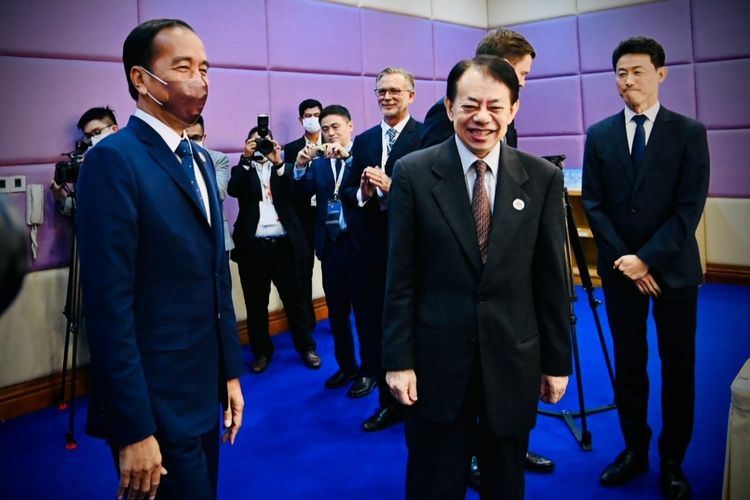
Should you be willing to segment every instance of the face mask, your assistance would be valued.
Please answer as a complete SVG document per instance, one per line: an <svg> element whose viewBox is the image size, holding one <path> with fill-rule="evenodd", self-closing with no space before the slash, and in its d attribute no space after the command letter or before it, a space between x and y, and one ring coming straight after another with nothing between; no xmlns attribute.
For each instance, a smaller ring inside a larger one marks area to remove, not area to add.
<svg viewBox="0 0 750 500"><path fill-rule="evenodd" d="M319 117L309 117L307 118L303 118L302 123L304 130L309 133L315 133L320 130Z"/></svg>
<svg viewBox="0 0 750 500"><path fill-rule="evenodd" d="M208 94L208 83L203 75L184 81L173 81L167 82L155 75L145 68L141 68L148 74L167 88L168 95L167 99L162 102L157 99L149 92L146 93L151 99L165 110L183 122L189 124L194 124L200 115L206 102Z"/></svg>
<svg viewBox="0 0 750 500"><path fill-rule="evenodd" d="M256 150L253 154L252 160L258 163L262 164L269 160L261 153L257 151Z"/></svg>
<svg viewBox="0 0 750 500"><path fill-rule="evenodd" d="M199 145L199 146L204 148L205 147L202 140L197 140L193 141L195 144Z"/></svg>
<svg viewBox="0 0 750 500"><path fill-rule="evenodd" d="M112 134L113 133L111 126L101 131L100 134L91 137L90 141L91 143L91 147L93 147L97 145L102 139Z"/></svg>

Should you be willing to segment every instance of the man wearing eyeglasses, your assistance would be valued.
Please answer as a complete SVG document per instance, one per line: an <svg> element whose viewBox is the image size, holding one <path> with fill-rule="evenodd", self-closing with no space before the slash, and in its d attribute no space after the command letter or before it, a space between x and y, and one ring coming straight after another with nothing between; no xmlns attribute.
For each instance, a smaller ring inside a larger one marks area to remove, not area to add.
<svg viewBox="0 0 750 500"><path fill-rule="evenodd" d="M353 158L351 171L344 180L341 197L348 210L350 232L357 259L360 263L360 275L352 292L360 297L363 307L361 323L367 327L365 332L359 332L360 342L365 344L361 351L362 356L360 373L348 393L349 397L365 397L378 385L379 407L362 425L364 431L379 431L404 419L404 409L392 396L385 381L385 373L382 367L382 319L386 269L388 194L390 190L392 170L396 161L405 155L419 149L422 124L411 117L408 108L415 98L414 77L402 68L388 67L376 76L375 96L382 115L381 122L356 137L351 150Z"/></svg>

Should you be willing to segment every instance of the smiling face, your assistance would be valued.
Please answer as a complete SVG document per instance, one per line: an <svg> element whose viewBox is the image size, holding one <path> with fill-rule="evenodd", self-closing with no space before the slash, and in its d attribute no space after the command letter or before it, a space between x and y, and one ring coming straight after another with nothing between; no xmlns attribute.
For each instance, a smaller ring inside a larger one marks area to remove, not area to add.
<svg viewBox="0 0 750 500"><path fill-rule="evenodd" d="M659 85L665 80L667 71L666 67L656 68L648 54L631 53L622 55L616 63L616 82L619 93L627 106L636 113L641 113L655 104L658 100Z"/></svg>
<svg viewBox="0 0 750 500"><path fill-rule="evenodd" d="M385 122L392 126L400 122L408 116L408 107L414 100L415 92L413 87L403 74L392 73L390 74L383 74L377 81L377 85L375 90L377 101Z"/></svg>
<svg viewBox="0 0 750 500"><path fill-rule="evenodd" d="M511 91L507 85L495 79L488 73L476 67L469 67L457 82L455 100L451 101L446 98L445 103L448 114L453 123L455 132L464 145L479 158L484 158L505 135L508 125L513 119L518 109L518 102L511 104Z"/></svg>

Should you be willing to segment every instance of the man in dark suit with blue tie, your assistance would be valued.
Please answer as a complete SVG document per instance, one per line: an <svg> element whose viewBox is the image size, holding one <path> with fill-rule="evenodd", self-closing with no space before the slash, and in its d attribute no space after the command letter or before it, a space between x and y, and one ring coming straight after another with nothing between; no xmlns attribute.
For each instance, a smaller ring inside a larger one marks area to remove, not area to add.
<svg viewBox="0 0 750 500"><path fill-rule="evenodd" d="M666 498L682 499L690 497L690 487L681 467L692 433L694 408L694 379L697 288L704 281L695 232L703 211L709 184L709 154L705 127L699 122L666 109L659 101L658 90L667 75L664 49L655 39L635 37L622 41L614 51L612 58L618 90L626 106L624 110L591 126L588 131L583 164L583 202L598 249L598 272L602 280L609 324L613 336L616 370L616 401L626 448L601 474L601 482L606 485L623 484L649 468L648 454L651 431L646 420L649 386L647 371L647 322L649 306L653 305L661 362L662 384L662 430L659 440L662 492Z"/></svg>
<svg viewBox="0 0 750 500"><path fill-rule="evenodd" d="M242 422L243 400L238 377L242 374L241 352L230 291L230 274L224 245L222 212L213 166L208 151L189 141L184 130L198 120L208 95L208 64L202 41L183 20L150 20L134 28L123 45L123 60L130 93L139 108L126 127L105 139L87 154L78 182L76 232L80 249L81 280L91 358L91 390L88 430L107 439L120 472L118 497L153 498L158 489L159 498L216 498L219 431L217 410L221 398L225 403L224 424L228 429L223 439L233 442Z"/></svg>
<svg viewBox="0 0 750 500"><path fill-rule="evenodd" d="M362 323L364 331L358 333L364 346L360 378L356 380L349 392L349 397L364 397L378 385L379 407L363 424L363 431L379 431L403 419L403 409L392 397L385 382L385 372L382 366L382 324L387 248L388 199L393 166L398 159L418 149L421 136L421 123L411 118L408 108L415 98L414 77L402 68L386 68L377 75L375 93L383 118L381 122L356 137L352 148L353 162L351 171L344 181L342 197L349 214L350 230L360 267L355 293L363 297L362 314L358 321Z"/></svg>

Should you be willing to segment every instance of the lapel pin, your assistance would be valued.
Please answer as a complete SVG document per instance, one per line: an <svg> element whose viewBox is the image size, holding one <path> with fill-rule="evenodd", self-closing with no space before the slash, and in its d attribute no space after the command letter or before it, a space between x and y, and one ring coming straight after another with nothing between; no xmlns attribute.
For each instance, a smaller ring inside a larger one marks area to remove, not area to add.
<svg viewBox="0 0 750 500"><path fill-rule="evenodd" d="M512 204L513 208L519 211L523 210L525 208L525 204L523 200L517 198L517 199L514 200Z"/></svg>

